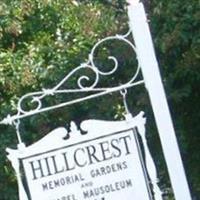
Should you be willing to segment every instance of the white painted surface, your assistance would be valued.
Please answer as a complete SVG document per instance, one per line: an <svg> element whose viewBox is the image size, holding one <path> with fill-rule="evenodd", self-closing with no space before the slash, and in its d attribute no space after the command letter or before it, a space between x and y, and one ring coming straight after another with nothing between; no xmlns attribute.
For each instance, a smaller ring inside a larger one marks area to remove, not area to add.
<svg viewBox="0 0 200 200"><path fill-rule="evenodd" d="M190 193L185 174L176 138L168 106L161 79L157 61L155 55L152 40L143 5L141 2L136 5L131 4L128 8L128 11L130 23L130 27L132 31L136 47L137 55L141 67L145 82L147 90L148 90L156 122L159 133L162 146L168 169L171 182L174 192L176 200L191 200Z"/></svg>
<svg viewBox="0 0 200 200"><path fill-rule="evenodd" d="M139 0L127 0L128 3L133 6L137 6L139 2Z"/></svg>
<svg viewBox="0 0 200 200"><path fill-rule="evenodd" d="M150 154L146 145L145 132L145 127L146 119L143 117L144 113L142 112L133 118L130 115L126 121L111 121L87 120L81 123L81 129L88 132L82 136L74 122L71 123L69 132L64 128L57 128L39 141L28 147L22 147L17 150L6 149L9 153L8 157L11 161L15 170L18 174L20 200L28 200L29 194L32 200L40 199L45 200L82 200L87 199L92 200L96 199L101 200L109 200L111 199L120 200L124 199L129 200L153 200L152 196L149 192L149 182L147 185L147 175L143 165L144 161L141 159L141 155L135 135L137 128L145 146L146 162L150 177L154 185L155 199L158 200L162 199L157 197L161 193L155 182L156 176L155 167ZM20 175L22 167L21 162L23 165L25 176L29 189L25 191ZM88 148L94 153L95 157L92 157L92 163L88 152ZM91 195L95 189L99 190L100 194ZM67 134L71 137L66 140L63 139ZM77 181L73 180L77 177Z"/></svg>

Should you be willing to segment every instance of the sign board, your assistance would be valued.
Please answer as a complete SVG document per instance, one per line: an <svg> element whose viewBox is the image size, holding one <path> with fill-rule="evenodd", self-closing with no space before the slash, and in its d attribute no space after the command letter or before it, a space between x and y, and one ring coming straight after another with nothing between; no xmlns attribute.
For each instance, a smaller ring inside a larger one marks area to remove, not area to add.
<svg viewBox="0 0 200 200"><path fill-rule="evenodd" d="M12 162L14 168L17 174L25 173L22 179L18 181L21 198L29 200L36 200L39 198L43 200L109 200L113 199L118 200L124 199L129 200L151 200L153 199L145 166L140 145L137 138L137 134L145 134L140 131L144 130L145 120L142 116L144 114L140 114L134 118L131 118L127 121L115 121L87 120L81 123L80 128L87 134L82 134L73 121L69 132L64 128L57 128L42 139L29 147L25 147L19 150L14 150L8 149L9 154L8 157Z"/></svg>

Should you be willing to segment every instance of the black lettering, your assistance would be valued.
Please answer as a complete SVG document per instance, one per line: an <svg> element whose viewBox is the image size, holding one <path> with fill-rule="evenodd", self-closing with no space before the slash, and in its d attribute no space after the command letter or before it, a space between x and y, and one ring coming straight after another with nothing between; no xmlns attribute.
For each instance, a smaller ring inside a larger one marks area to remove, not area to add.
<svg viewBox="0 0 200 200"><path fill-rule="evenodd" d="M47 157L44 159L46 164L48 173L47 176L53 175L52 174L50 170L48 159L50 157Z"/></svg>
<svg viewBox="0 0 200 200"><path fill-rule="evenodd" d="M130 154L129 146L128 143L127 139L131 140L131 138L128 134L128 136L126 136L119 138L120 141L121 139L124 143L126 151L126 155Z"/></svg>
<svg viewBox="0 0 200 200"><path fill-rule="evenodd" d="M103 159L103 161L110 160L112 158L112 154L111 156L110 153L109 145L108 141L103 142L99 143L99 144L101 148ZM107 156L106 154L107 151Z"/></svg>
<svg viewBox="0 0 200 200"><path fill-rule="evenodd" d="M106 175L105 167L101 167L100 170L102 175Z"/></svg>
<svg viewBox="0 0 200 200"><path fill-rule="evenodd" d="M60 183L59 180L54 180L54 186L56 187L60 187Z"/></svg>
<svg viewBox="0 0 200 200"><path fill-rule="evenodd" d="M129 178L129 180L126 180L126 187L132 187L132 182Z"/></svg>
<svg viewBox="0 0 200 200"><path fill-rule="evenodd" d="M45 184L42 184L43 191L48 190L48 186L46 182Z"/></svg>
<svg viewBox="0 0 200 200"><path fill-rule="evenodd" d="M52 181L49 181L49 187L50 189L54 189Z"/></svg>
<svg viewBox="0 0 200 200"><path fill-rule="evenodd" d="M96 162L100 162L102 161L98 159L95 154L96 152L96 150L94 146L92 145L86 147L89 159L89 163L90 162L89 164L91 164L95 163L96 160ZM95 161L92 160L94 159Z"/></svg>
<svg viewBox="0 0 200 200"><path fill-rule="evenodd" d="M64 172L64 167L61 168L63 169L58 170L57 163L56 162L55 155L53 156L51 156L53 163L55 171L55 174Z"/></svg>
<svg viewBox="0 0 200 200"><path fill-rule="evenodd" d="M86 160L83 164L82 163L81 165L77 158L77 152L79 152L81 150L84 154L85 152L83 148L79 148L75 150L77 151L74 152L74 160L77 166L82 167L86 166L87 162ZM79 158L84 158L80 156Z"/></svg>
<svg viewBox="0 0 200 200"><path fill-rule="evenodd" d="M64 158L66 169L66 171L69 171L75 169L75 164L74 166L70 168L66 154L68 153L66 152L62 153L62 154Z"/></svg>
<svg viewBox="0 0 200 200"><path fill-rule="evenodd" d="M65 179L63 178L60 179L60 184L63 185L65 185Z"/></svg>
<svg viewBox="0 0 200 200"><path fill-rule="evenodd" d="M69 176L68 175L65 179L67 184L72 184L72 182Z"/></svg>
<svg viewBox="0 0 200 200"><path fill-rule="evenodd" d="M84 200L85 199L90 197L90 196L88 191L83 191Z"/></svg>
<svg viewBox="0 0 200 200"><path fill-rule="evenodd" d="M117 146L119 145L119 141L117 139L113 139L112 141L111 139L111 144L112 148L116 150L116 153L113 153L113 157L120 157L121 155L121 149Z"/></svg>
<svg viewBox="0 0 200 200"><path fill-rule="evenodd" d="M33 180L37 180L36 179L44 177L44 173L42 167L41 160L36 160L38 161L34 161L29 162L31 165L32 170L33 174ZM36 175L36 171L40 172L40 177L37 177ZM37 162L38 163L38 167L35 166L35 163Z"/></svg>
<svg viewBox="0 0 200 200"><path fill-rule="evenodd" d="M127 163L125 160L122 164L123 165L123 169L127 169L128 168Z"/></svg>

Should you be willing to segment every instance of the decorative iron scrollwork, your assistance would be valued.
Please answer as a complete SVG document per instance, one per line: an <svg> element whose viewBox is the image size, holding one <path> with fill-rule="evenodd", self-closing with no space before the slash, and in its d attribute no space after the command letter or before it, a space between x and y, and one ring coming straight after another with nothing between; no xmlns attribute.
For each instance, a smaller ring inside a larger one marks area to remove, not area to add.
<svg viewBox="0 0 200 200"><path fill-rule="evenodd" d="M137 81L136 80L140 71L140 66L138 63L137 69L134 75L125 83L112 87L98 87L98 82L99 84L100 77L111 76L115 74L119 68L119 64L118 60L115 56L111 55L107 56L107 60L113 63L110 70L104 71L98 67L95 61L95 57L96 53L101 46L102 45L108 42L119 41L123 42L130 47L134 54L136 54L136 49L132 42L127 39L131 32L130 30L127 34L123 35L110 36L103 39L97 42L93 47L88 57L88 61L79 65L79 66L74 69L68 74L54 87L50 89L42 89L42 91L34 92L26 94L20 98L18 102L17 109L18 110L17 114L13 116L9 116L0 122L2 124L12 124L15 120L23 118L43 112L79 102L90 99L110 93L131 87L140 84L144 82L143 80ZM94 92L94 94L87 95L84 97L73 100L48 107L43 107L42 101L45 97L54 95L59 94L76 93L80 93L82 92ZM75 89L61 89L62 86L67 83L68 80L81 70L90 70L94 77L90 77L89 75L81 75L77 80L77 85ZM34 105L32 109L27 110L22 106L27 100ZM87 85L83 83L88 83Z"/></svg>

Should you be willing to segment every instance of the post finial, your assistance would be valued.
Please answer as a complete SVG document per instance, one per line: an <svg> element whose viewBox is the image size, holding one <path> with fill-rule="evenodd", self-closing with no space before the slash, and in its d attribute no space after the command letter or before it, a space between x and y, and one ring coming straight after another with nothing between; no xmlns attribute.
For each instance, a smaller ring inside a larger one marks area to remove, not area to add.
<svg viewBox="0 0 200 200"><path fill-rule="evenodd" d="M127 3L130 5L135 6L141 1L139 0L127 0Z"/></svg>

